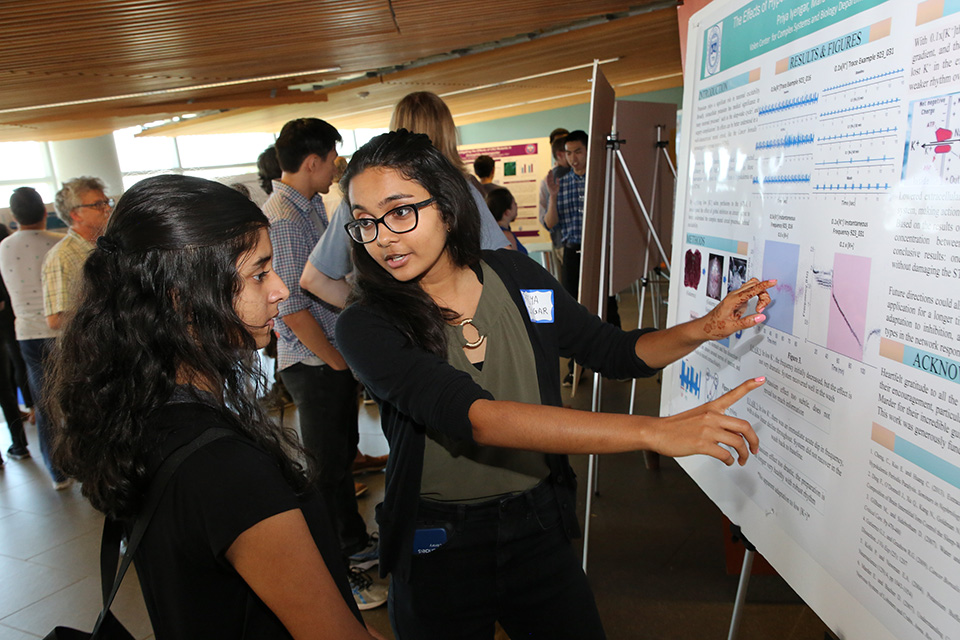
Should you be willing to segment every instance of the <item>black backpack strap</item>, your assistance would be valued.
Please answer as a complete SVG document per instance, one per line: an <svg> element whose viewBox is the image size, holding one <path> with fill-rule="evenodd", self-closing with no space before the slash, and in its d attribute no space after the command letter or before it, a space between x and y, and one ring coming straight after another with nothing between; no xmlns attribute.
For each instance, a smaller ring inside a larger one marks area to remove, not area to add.
<svg viewBox="0 0 960 640"><path fill-rule="evenodd" d="M105 519L100 551L101 583L104 605L91 636L95 638L103 623L129 566L148 526L173 475L183 461L199 449L214 441L238 433L226 428L216 427L208 429L191 441L177 449L165 459L150 482L144 502L135 522L121 563L119 559L119 551L123 530L121 523L108 517ZM120 566L117 572L118 561Z"/></svg>

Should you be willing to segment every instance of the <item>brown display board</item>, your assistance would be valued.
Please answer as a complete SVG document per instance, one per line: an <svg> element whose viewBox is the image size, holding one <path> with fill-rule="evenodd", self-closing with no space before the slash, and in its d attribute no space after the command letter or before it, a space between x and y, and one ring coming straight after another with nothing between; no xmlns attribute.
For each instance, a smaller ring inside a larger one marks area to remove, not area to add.
<svg viewBox="0 0 960 640"><path fill-rule="evenodd" d="M668 258L671 254L675 187L675 179L663 151L657 146L659 125L660 139L668 142L665 148L675 166L674 143L676 139L676 107L672 104L625 101L617 101L614 126L619 138L624 141L620 149L643 203L653 222L653 228L659 238ZM645 256L650 256L647 265L648 271L664 261L655 242L649 234L648 226L621 164L617 160L615 178L612 253L610 261L612 274L609 283L609 293L613 295L625 289L644 274Z"/></svg>
<svg viewBox="0 0 960 640"><path fill-rule="evenodd" d="M603 208L608 155L606 145L607 136L616 128L620 139L626 141L620 148L644 204L651 216L656 231L668 256L671 251L672 221L674 206L674 177L657 146L658 124L661 140L676 140L676 107L670 104L616 101L614 91L600 70L596 67L591 102L579 289L579 301L592 312L601 315L603 302L599 301L603 234ZM648 238L648 226L622 168L614 157L617 166L614 172L613 231L605 261L610 267L606 281L606 295L613 295L629 286L643 274L644 258L648 250L650 255L649 269L661 263L662 259L654 241ZM653 199L654 163L660 161L655 199ZM668 144L668 152L672 153L672 144Z"/></svg>
<svg viewBox="0 0 960 640"><path fill-rule="evenodd" d="M579 300L590 312L600 315L603 310L598 307L601 260L604 194L606 169L606 139L612 129L615 101L615 92L595 63L591 101L587 165L582 236L582 246L579 288Z"/></svg>

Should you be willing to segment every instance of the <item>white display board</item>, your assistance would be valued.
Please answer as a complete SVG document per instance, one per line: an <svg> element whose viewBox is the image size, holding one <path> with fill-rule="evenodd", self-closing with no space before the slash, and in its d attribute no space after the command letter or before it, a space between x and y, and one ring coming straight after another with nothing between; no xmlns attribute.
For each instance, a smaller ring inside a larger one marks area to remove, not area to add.
<svg viewBox="0 0 960 640"><path fill-rule="evenodd" d="M473 162L479 155L488 155L495 160L494 182L509 189L518 203L518 216L511 229L529 251L550 250L552 246L549 234L539 222L538 205L540 184L552 166L552 155L548 137L491 143L463 145L458 146L459 154L472 173Z"/></svg>
<svg viewBox="0 0 960 640"><path fill-rule="evenodd" d="M680 463L840 638L960 639L960 197L960 2L956 0L718 0L690 19L670 302L670 324L704 315L726 292L752 276L778 279L765 325L705 346L664 373L663 413L673 414L712 399L750 377L767 375L767 384L738 403L730 412L753 423L761 440L761 452L742 468L728 468L707 457L685 458Z"/></svg>

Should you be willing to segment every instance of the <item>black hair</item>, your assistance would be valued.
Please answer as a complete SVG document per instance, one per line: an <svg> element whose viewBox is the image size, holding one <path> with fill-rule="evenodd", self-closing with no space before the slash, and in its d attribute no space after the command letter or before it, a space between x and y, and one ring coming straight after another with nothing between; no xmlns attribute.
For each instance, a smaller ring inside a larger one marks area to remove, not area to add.
<svg viewBox="0 0 960 640"><path fill-rule="evenodd" d="M566 137L564 142L581 142L585 148L588 146L588 137L587 133L581 130L576 130L569 133Z"/></svg>
<svg viewBox="0 0 960 640"><path fill-rule="evenodd" d="M260 185L265 193L271 194L273 189L272 185L272 181L281 177L282 173L276 151L275 145L269 145L259 156L257 160L257 166Z"/></svg>
<svg viewBox="0 0 960 640"><path fill-rule="evenodd" d="M19 187L13 191L9 201L12 215L19 225L30 225L38 223L43 220L46 214L46 208L40 195L36 190L30 187Z"/></svg>
<svg viewBox="0 0 960 640"><path fill-rule="evenodd" d="M478 178L485 178L490 177L494 174L495 168L495 161L491 156L485 155L479 155L473 162L474 171Z"/></svg>
<svg viewBox="0 0 960 640"><path fill-rule="evenodd" d="M406 179L418 182L436 201L436 206L447 229L446 249L452 262L459 266L474 266L480 261L480 214L463 174L439 151L433 146L427 136L401 129L374 137L355 153L340 183L344 193L348 195L351 180L367 169L382 167L396 170ZM353 242L353 254L356 276L349 301L362 303L384 311L397 322L398 327L411 342L446 359L445 324L457 316L456 312L439 307L420 286L419 278L408 282L398 281L374 260L363 246Z"/></svg>
<svg viewBox="0 0 960 640"><path fill-rule="evenodd" d="M300 118L286 123L281 130L276 142L276 153L281 169L289 173L295 173L299 171L304 160L311 154L315 154L324 159L328 154L342 138L336 128L324 121L316 118Z"/></svg>
<svg viewBox="0 0 960 640"><path fill-rule="evenodd" d="M211 391L217 411L239 432L248 437L272 457L294 490L303 491L308 483L295 456L302 455L293 432L276 427L263 412L256 399L264 384L254 363L255 341L234 308L242 286L236 261L255 247L268 222L258 207L240 193L220 183L187 176L161 175L138 182L120 199L103 236L84 264L78 306L69 318L51 356L45 398L52 419L55 465L82 483L82 490L96 509L115 517L129 517L137 513L147 483L145 457L159 435L149 430L149 416L168 401L178 385L187 384Z"/></svg>
<svg viewBox="0 0 960 640"><path fill-rule="evenodd" d="M502 219L507 210L509 210L515 200L511 192L507 188L501 187L492 190L486 195L485 200L487 205L497 222L499 223Z"/></svg>

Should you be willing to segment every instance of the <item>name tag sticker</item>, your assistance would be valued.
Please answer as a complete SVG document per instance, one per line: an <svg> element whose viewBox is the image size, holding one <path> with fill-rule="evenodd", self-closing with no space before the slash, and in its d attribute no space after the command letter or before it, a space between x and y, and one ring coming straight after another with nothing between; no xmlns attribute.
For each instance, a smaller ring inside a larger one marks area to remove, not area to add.
<svg viewBox="0 0 960 640"><path fill-rule="evenodd" d="M550 289L542 290L538 290L522 289L521 291L531 322L536 323L554 323L554 291Z"/></svg>

